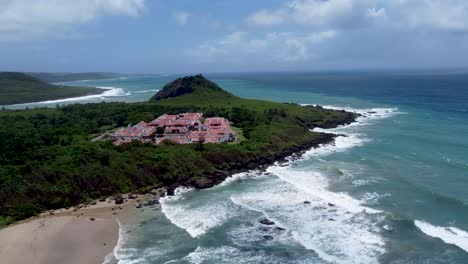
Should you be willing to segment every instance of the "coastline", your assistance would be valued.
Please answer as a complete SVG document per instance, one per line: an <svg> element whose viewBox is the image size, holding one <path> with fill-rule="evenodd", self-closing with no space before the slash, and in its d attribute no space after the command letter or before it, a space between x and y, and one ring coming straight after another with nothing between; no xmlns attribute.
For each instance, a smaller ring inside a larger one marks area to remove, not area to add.
<svg viewBox="0 0 468 264"><path fill-rule="evenodd" d="M0 230L0 258L3 262L11 264L28 264L32 263L39 264L102 264L107 259L112 257L114 249L117 245L119 237L119 221L131 215L131 209L148 200L158 199L164 190L153 191L150 195L124 195L124 203L116 204L113 198L93 202L88 205L81 205L73 208L54 210L50 210L38 216L15 223Z"/></svg>
<svg viewBox="0 0 468 264"><path fill-rule="evenodd" d="M134 207L141 208L141 203L149 199L159 199L161 189L168 195L174 195L175 188L184 187L192 187L198 189L210 188L221 183L232 175L253 170L266 170L268 166L278 163L282 163L299 158L307 151L328 144L332 144L340 134L322 132L316 137L312 137L299 144L293 145L276 152L265 152L260 155L247 157L211 174L202 177L179 181L167 180L160 185L148 188L145 193L137 195L130 199L129 195L123 196L128 198L128 202L117 205L111 198L98 202L93 202L89 205L81 205L73 208L48 211L38 216L19 222L0 230L0 258L12 264L35 263L42 264L81 263L100 264L114 258L112 257L119 239L119 219L125 219L126 212L129 218L132 210L125 210ZM339 123L328 124L331 127L336 127L356 122L359 115L354 114ZM30 234L34 234L31 238Z"/></svg>
<svg viewBox="0 0 468 264"><path fill-rule="evenodd" d="M176 188L184 186L199 189L210 188L221 183L234 174L258 169L263 170L277 162L286 162L300 157L307 151L325 144L331 144L338 135L329 133L322 133L323 137L300 146L296 146L267 157L262 157L244 164L238 164L226 171L211 175L186 183L176 182L169 186L154 188L144 194L124 194L124 204L116 204L113 198L93 202L87 205L81 205L71 208L47 211L38 216L27 219L6 227L0 230L0 258L10 264L27 264L31 263L44 264L80 264L84 263L91 264L99 264L106 263L110 260L115 260L114 251L119 240L119 221L125 221L126 217L131 217L135 207L140 209L148 201L158 200L163 195L173 195Z"/></svg>
<svg viewBox="0 0 468 264"><path fill-rule="evenodd" d="M96 99L107 96L109 97L118 96L122 93L122 88L112 87L97 86L95 87L91 87L102 90L102 92L94 94L91 94L74 97L60 98L42 101L30 102L14 104L2 105L7 108L12 110L21 109L32 106L37 105L42 105L58 103L62 103L78 101Z"/></svg>

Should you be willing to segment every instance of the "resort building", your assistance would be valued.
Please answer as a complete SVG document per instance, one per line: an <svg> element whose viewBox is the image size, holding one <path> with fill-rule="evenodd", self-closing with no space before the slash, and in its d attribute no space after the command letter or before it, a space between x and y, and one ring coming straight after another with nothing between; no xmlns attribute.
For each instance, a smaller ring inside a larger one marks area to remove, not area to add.
<svg viewBox="0 0 468 264"><path fill-rule="evenodd" d="M203 123L203 113L181 113L183 114L171 115L165 114L148 123L142 121L136 125L121 129L111 136L115 145L121 145L135 141L139 141L143 143L150 143L159 144L165 141L171 141L178 144L186 144L203 142L204 143L213 143L217 144L225 142L231 142L236 140L237 133L231 127L229 120L221 117L216 117L206 118Z"/></svg>

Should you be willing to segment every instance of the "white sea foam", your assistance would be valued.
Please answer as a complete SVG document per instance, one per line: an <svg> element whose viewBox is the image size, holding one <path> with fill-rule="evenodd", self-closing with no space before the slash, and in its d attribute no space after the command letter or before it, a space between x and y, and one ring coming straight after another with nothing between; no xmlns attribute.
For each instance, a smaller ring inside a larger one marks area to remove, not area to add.
<svg viewBox="0 0 468 264"><path fill-rule="evenodd" d="M206 262L223 264L224 263L248 264L255 263L260 263L283 264L283 261L272 256L268 256L265 252L259 251L242 251L233 247L225 246L220 247L212 248L199 247L183 259L184 260L194 264L201 264ZM306 263L308 262L298 261L297 264ZM170 262L166 262L169 264Z"/></svg>
<svg viewBox="0 0 468 264"><path fill-rule="evenodd" d="M308 150L304 155L306 157L315 157L328 155L337 152L342 152L355 147L361 146L370 141L369 139L365 138L365 136L361 134L355 133L347 133L347 135L340 136L336 137L333 143L328 144L324 144L319 147ZM344 131L339 132L321 129L314 129L314 131L318 132L339 133L344 134Z"/></svg>
<svg viewBox="0 0 468 264"><path fill-rule="evenodd" d="M102 94L98 94L78 97L68 98L63 99L51 100L36 102L20 104L11 105L12 107L36 105L39 104L49 104L62 103L79 101L83 101L101 99L105 99L111 97L115 97L124 96L125 94L124 90L121 88L112 87L108 87L100 86L102 87L97 87L95 88L106 89Z"/></svg>
<svg viewBox="0 0 468 264"><path fill-rule="evenodd" d="M445 227L435 226L423 221L415 220L414 223L422 232L429 236L440 239L446 243L454 245L458 247L468 253L468 232L454 227Z"/></svg>
<svg viewBox="0 0 468 264"><path fill-rule="evenodd" d="M388 193L382 194L380 194L376 192L367 192L362 195L361 200L365 202L366 204L371 205L378 203L380 199L391 196L392 195Z"/></svg>
<svg viewBox="0 0 468 264"><path fill-rule="evenodd" d="M168 196L160 199L161 205L161 210L170 221L177 226L185 230L193 237L197 237L203 235L209 230L221 224L236 214L236 210L231 210L229 202L221 197L223 197L222 193L214 193L202 198L197 196L196 204L194 203L183 194L191 189L177 189L174 197Z"/></svg>
<svg viewBox="0 0 468 264"><path fill-rule="evenodd" d="M118 224L119 228L118 237L118 241L115 247L112 252L109 253L105 258L103 264L119 263L119 261L117 261L123 257L120 254L121 251L125 242L125 237L123 227L120 221L117 219Z"/></svg>
<svg viewBox="0 0 468 264"><path fill-rule="evenodd" d="M304 247L314 251L325 261L333 263L376 263L378 258L384 251L383 247L384 241L380 235L377 225L381 218L379 211L363 206L360 201L355 199L344 193L337 193L327 190L328 184L325 176L316 172L301 171L288 167L272 166L268 170L271 174L277 176L278 180L257 188L256 192L247 192L232 196L231 200L235 203L250 210L260 212L280 226L290 231L294 239Z"/></svg>
<svg viewBox="0 0 468 264"><path fill-rule="evenodd" d="M152 89L148 90L135 91L132 93L140 94L138 93L143 93L156 92L160 90L157 89Z"/></svg>
<svg viewBox="0 0 468 264"><path fill-rule="evenodd" d="M228 192L223 189L207 194L214 196L209 199L197 194L196 204L186 200L185 189L172 198L163 198L161 202L163 212L171 222L184 229L193 237L198 237L232 218L245 211L235 207L236 206L263 214L280 226L287 229L293 240L279 239L279 242L289 243L293 241L317 253L323 261L334 263L376 263L380 255L384 253L384 242L377 223L381 222L383 215L380 211L364 206L367 199L360 201L347 194L330 191L326 176L316 171L306 171L293 168L291 159L287 165L275 165L267 168L267 174L277 176L272 178L273 185L256 185L254 190L239 192ZM353 109L363 115L353 124L332 129L318 129L313 131L340 133L333 144L324 145L306 152L304 158L321 156L342 151L364 144L370 140L357 130L358 126L365 125L374 120L389 117L398 112L396 108L378 108L373 109ZM219 260L232 259L231 254L237 249L221 247L213 249L198 249L186 258L193 263L203 263L207 256L221 254ZM240 245L251 237L255 241L255 235L243 236L246 230L234 230L229 233L235 243ZM228 178L220 186L224 186L257 175L252 173L241 173ZM239 228L254 232L255 230L248 226Z"/></svg>
<svg viewBox="0 0 468 264"><path fill-rule="evenodd" d="M369 184L370 181L369 180L361 179L357 179L359 180L355 180L352 182L353 186L363 186Z"/></svg>
<svg viewBox="0 0 468 264"><path fill-rule="evenodd" d="M339 193L328 191L328 182L326 177L322 174L318 172L293 170L289 167L272 166L266 170L286 182L290 183L298 189L316 197L325 202L334 204L342 207L351 212L360 212L365 211L369 213L377 213L380 211L369 208L363 207L361 202L344 193Z"/></svg>
<svg viewBox="0 0 468 264"><path fill-rule="evenodd" d="M312 149L306 152L304 156L307 157L314 157L327 155L348 150L352 148L361 146L372 140L367 138L365 134L360 133L358 129L361 126L370 124L376 120L390 117L400 113L397 108L379 108L359 109L334 106L325 106L323 108L339 110L344 110L361 114L361 116L357 118L356 122L350 124L328 129L318 128L314 128L313 131L316 132L333 133L341 136L336 137L333 143L321 145L320 147Z"/></svg>

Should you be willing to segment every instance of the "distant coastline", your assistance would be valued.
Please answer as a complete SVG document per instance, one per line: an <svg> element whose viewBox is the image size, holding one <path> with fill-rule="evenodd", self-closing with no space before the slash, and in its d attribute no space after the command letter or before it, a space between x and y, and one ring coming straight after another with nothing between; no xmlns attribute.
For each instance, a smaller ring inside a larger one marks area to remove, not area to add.
<svg viewBox="0 0 468 264"><path fill-rule="evenodd" d="M28 74L17 72L0 72L0 105L4 106L11 105L30 103L52 100L64 99L102 94L104 90L94 87L75 86L61 85L55 85Z"/></svg>
<svg viewBox="0 0 468 264"><path fill-rule="evenodd" d="M25 106L23 107L33 106L37 104L47 104L60 103L78 101L90 99L100 98L104 96L116 96L120 94L121 94L122 90L121 88L113 87L93 87L97 89L97 93L95 93L86 95L71 97L60 98L49 100L31 102L15 104L7 105L5 105L6 108L17 107L18 107Z"/></svg>

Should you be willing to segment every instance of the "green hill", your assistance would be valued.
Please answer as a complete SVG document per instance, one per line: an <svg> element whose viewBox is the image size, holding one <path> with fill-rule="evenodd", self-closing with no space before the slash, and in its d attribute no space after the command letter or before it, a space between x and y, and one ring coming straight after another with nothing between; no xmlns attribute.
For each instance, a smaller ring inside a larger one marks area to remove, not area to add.
<svg viewBox="0 0 468 264"><path fill-rule="evenodd" d="M45 210L72 206L105 196L131 192L145 192L155 187L166 186L170 192L179 186L192 186L198 188L207 188L219 183L231 174L264 166L319 145L332 142L335 135L311 132L310 127L333 127L353 122L358 115L342 111L329 110L318 107L304 107L300 105L239 98L225 91L201 75L179 79L169 84L150 101L138 103L105 103L69 105L54 109L9 110L0 112L0 199L0 222L10 222L37 214ZM143 120L148 122L165 113L204 112L205 117L219 116L228 118L245 139L236 144L206 144L201 147L196 144L180 145L170 143L159 145L134 143L116 147L109 141L92 142L91 139L114 128L126 126Z"/></svg>
<svg viewBox="0 0 468 264"><path fill-rule="evenodd" d="M52 85L34 77L23 73L13 72L0 72L0 105L6 105L24 103L35 102L49 100L68 98L103 93L102 89L87 87L78 87L66 86Z"/></svg>
<svg viewBox="0 0 468 264"><path fill-rule="evenodd" d="M231 97L232 95L225 91L216 84L208 80L202 75L198 75L194 76L189 76L182 78L180 78L164 86L162 90L155 94L150 100L157 100L155 101L176 97L183 95L195 92L199 94L204 94L209 97L212 97L216 95L220 95L228 97Z"/></svg>

